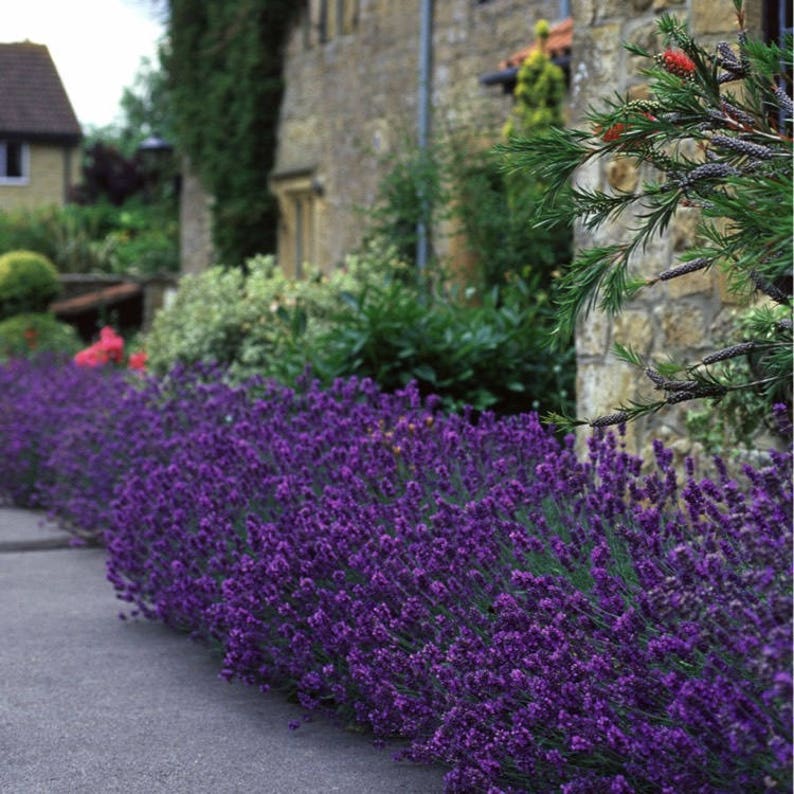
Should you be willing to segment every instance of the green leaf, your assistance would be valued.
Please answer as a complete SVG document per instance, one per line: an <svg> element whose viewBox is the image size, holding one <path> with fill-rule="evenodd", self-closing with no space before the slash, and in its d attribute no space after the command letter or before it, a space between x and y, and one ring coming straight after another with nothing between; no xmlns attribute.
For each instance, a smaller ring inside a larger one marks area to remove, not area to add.
<svg viewBox="0 0 794 794"><path fill-rule="evenodd" d="M421 364L414 367L412 371L415 376L419 379L432 384L436 383L436 371L430 366L425 364Z"/></svg>

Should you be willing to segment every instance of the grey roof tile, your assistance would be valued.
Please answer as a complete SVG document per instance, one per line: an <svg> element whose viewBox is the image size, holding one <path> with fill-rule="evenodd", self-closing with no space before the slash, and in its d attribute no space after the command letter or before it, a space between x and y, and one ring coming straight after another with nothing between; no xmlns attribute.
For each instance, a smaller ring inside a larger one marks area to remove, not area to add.
<svg viewBox="0 0 794 794"><path fill-rule="evenodd" d="M82 134L80 125L47 47L27 41L19 43L0 43L0 135L10 135L42 140L46 139L77 142Z"/></svg>

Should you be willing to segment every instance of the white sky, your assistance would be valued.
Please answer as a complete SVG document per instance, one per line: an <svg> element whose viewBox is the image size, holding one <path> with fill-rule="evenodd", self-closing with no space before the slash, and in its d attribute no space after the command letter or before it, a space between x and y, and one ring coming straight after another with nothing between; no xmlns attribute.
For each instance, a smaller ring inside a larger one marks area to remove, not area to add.
<svg viewBox="0 0 794 794"><path fill-rule="evenodd" d="M155 0L21 0L10 3L0 25L0 41L7 43L27 40L47 46L78 118L86 133L88 126L102 126L113 123L119 113L119 105L124 88L132 85L143 57L148 56L156 63L157 43L164 33L164 26L159 18L158 9L164 4Z"/></svg>

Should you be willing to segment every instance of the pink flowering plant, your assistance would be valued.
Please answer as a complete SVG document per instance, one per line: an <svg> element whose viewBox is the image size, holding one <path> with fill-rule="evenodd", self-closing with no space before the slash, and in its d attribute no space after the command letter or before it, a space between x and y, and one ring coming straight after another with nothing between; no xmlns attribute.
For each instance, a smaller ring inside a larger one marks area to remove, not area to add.
<svg viewBox="0 0 794 794"><path fill-rule="evenodd" d="M386 395L368 380L340 380L327 390L305 378L290 388L262 380L231 387L216 370L177 369L162 379L127 379L123 371L51 365L39 360L0 367L0 442L31 464L0 460L3 497L24 498L33 479L36 502L77 532L91 533L106 546L108 578L130 611L187 632L220 651L222 677L292 692L306 708L364 727L380 740L407 739L401 758L446 765L448 792L747 792L791 788L792 461L789 453L770 452L736 475L716 460L708 477L690 461L680 474L660 443L647 466L621 449L619 436L594 435L584 460L534 416L447 415L414 387Z"/></svg>
<svg viewBox="0 0 794 794"><path fill-rule="evenodd" d="M100 330L99 339L91 345L75 354L74 363L81 367L87 367L91 368L102 367L108 364L123 365L125 360L125 341L111 326L105 326ZM130 354L127 358L127 368L134 370L145 370L147 357L145 351L138 351Z"/></svg>

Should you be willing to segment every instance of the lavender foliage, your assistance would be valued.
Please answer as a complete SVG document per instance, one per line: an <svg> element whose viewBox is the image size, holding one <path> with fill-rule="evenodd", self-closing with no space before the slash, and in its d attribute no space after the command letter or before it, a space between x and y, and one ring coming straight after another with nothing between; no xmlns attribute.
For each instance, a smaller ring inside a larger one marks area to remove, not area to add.
<svg viewBox="0 0 794 794"><path fill-rule="evenodd" d="M753 792L792 785L791 455L771 452L765 464L734 475L717 459L710 477L674 470L671 453L658 443L652 467L626 454L613 434L594 435L586 459L577 458L571 438L559 442L534 416L446 416L412 387L388 396L367 380L340 381L326 391L304 378L292 388L256 381L232 388L211 370L175 371L161 381L40 362L13 362L0 370L0 491L7 500L45 507L76 531L104 538L109 580L133 611L191 633L223 651L222 676L262 687L288 688L304 705L365 726L381 739L408 738L407 759L446 764L448 792Z"/></svg>

